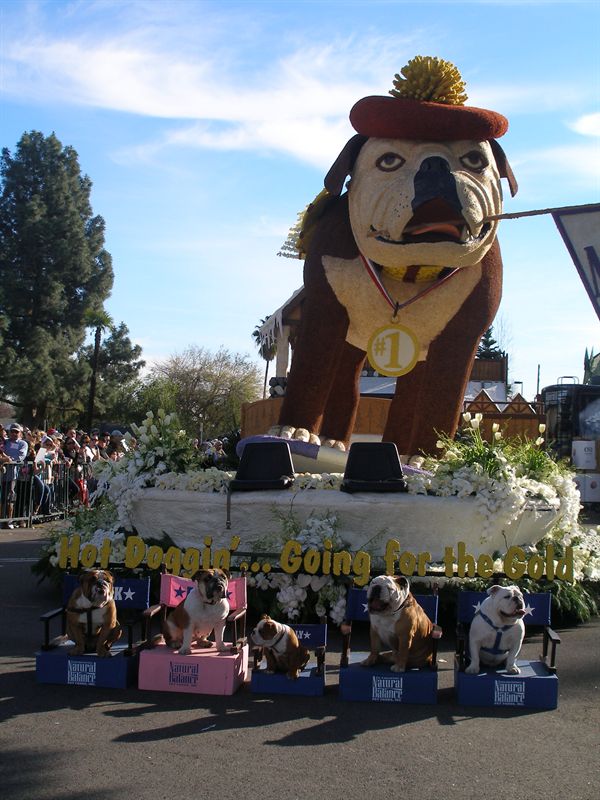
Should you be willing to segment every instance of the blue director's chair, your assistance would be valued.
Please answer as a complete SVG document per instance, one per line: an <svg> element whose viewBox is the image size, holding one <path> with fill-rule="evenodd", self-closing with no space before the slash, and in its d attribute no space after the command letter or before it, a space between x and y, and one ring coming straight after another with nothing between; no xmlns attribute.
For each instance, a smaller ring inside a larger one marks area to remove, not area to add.
<svg viewBox="0 0 600 800"><path fill-rule="evenodd" d="M370 667L365 667L360 663L368 656L367 652L350 653L351 626L353 621L369 621L367 606L367 589L350 588L347 596L346 619L343 625L343 639L339 678L339 690L341 699L374 702L392 702L410 704L437 704L438 677L437 672L437 638L433 637L433 654L431 667L416 669L408 669L403 673L392 672L390 664L380 664ZM435 627L435 635L441 635L441 630L437 628L438 600L437 595L415 595L415 598Z"/></svg>
<svg viewBox="0 0 600 800"><path fill-rule="evenodd" d="M36 681L41 683L122 688L134 684L137 678L139 651L142 642L148 642L149 629L142 612L149 607L150 591L150 578L116 577L114 587L118 621L123 630L121 638L113 644L108 657L98 657L95 652L72 656L69 652L75 645L66 635L66 610L70 597L79 584L79 575L66 573L64 577L62 606L43 614L40 618L44 626L44 635L42 645L36 655ZM60 620L62 633L51 638L51 626L54 620ZM140 630L139 638L134 637L136 625Z"/></svg>
<svg viewBox="0 0 600 800"><path fill-rule="evenodd" d="M303 696L320 696L324 694L325 686L325 659L327 640L327 624L295 624L290 626L296 633L300 644L311 651L311 658L296 680L291 679L282 673L267 674L266 669L260 669L260 665L263 658L263 648L255 647L253 652L254 662L251 680L251 691L255 693L281 694Z"/></svg>
<svg viewBox="0 0 600 800"><path fill-rule="evenodd" d="M558 702L558 678L556 672L556 647L560 642L560 638L550 626L551 604L551 593L524 594L526 613L523 619L527 631L527 626L540 626L543 630L542 654L536 659L521 658L516 661L521 673L514 675L508 674L503 666L482 668L478 675L466 674L464 670L469 663L468 642L470 624L482 603L488 595L484 592L463 591L458 594L457 650L455 657L455 688L460 705L494 707L516 707L536 709L556 709Z"/></svg>

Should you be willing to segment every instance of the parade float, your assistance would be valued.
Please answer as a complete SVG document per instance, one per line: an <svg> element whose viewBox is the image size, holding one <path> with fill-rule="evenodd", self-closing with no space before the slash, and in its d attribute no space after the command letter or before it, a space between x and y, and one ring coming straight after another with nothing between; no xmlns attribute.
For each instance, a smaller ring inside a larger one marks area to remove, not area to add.
<svg viewBox="0 0 600 800"><path fill-rule="evenodd" d="M227 493L235 474L213 466L193 467L185 456L191 441L171 414L151 413L140 427L132 426L139 446L119 461L97 464L98 489L93 510L79 512L69 533L57 533L38 569L44 572L105 562L189 574L199 566L224 566L247 571L251 588L271 591L278 613L293 621L314 614L342 622L348 584L365 585L375 570L425 577L487 579L499 571L511 578L567 584L575 580L600 578L598 534L578 527L579 496L570 470L545 453L542 429L537 439L505 439L497 429L488 440L481 435L481 417L461 418L464 391L478 343L492 321L500 300L502 265L496 235L502 204L501 178L506 178L513 195L517 184L497 139L507 130L507 121L498 113L465 105L464 86L455 68L442 60L416 57L397 76L389 96L359 99L349 115L356 132L325 177L325 189L309 206L297 231L296 245L306 261L303 311L278 424L265 434L291 444L296 475L285 490ZM358 406L358 379L366 359L378 372L395 380L395 392L380 439L395 443L405 462L406 492L389 494L347 493L339 491ZM301 446L314 449L309 459Z"/></svg>

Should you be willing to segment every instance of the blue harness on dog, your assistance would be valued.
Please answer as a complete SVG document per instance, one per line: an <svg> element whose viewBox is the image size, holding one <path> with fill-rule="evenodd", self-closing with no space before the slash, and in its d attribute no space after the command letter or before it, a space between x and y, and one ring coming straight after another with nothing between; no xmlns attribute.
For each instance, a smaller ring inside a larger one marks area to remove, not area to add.
<svg viewBox="0 0 600 800"><path fill-rule="evenodd" d="M511 628L513 625L505 625L500 627L493 624L493 622L480 610L476 613L496 631L496 638L493 647L481 647L480 650L495 655L508 655L508 649L502 649L499 647L503 633Z"/></svg>

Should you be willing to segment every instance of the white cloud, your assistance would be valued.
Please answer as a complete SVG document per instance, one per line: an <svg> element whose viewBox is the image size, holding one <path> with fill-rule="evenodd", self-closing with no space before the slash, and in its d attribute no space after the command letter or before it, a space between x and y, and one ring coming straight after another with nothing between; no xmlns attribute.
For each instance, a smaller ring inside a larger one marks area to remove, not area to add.
<svg viewBox="0 0 600 800"><path fill-rule="evenodd" d="M600 137L600 112L597 112L581 116L568 126L573 130L583 135L589 136Z"/></svg>

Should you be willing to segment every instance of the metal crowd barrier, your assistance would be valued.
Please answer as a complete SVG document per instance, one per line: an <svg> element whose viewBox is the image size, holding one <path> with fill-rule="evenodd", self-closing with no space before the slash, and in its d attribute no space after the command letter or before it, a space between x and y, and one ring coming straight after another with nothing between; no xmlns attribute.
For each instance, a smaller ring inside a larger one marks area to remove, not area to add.
<svg viewBox="0 0 600 800"><path fill-rule="evenodd" d="M31 463L21 464L11 462L0 466L0 525L5 528L7 525L29 527L33 523L54 519L65 518L83 502L87 502L87 495L82 490L81 477L75 466L69 467L61 463L51 465L50 470L46 465L37 466Z"/></svg>

